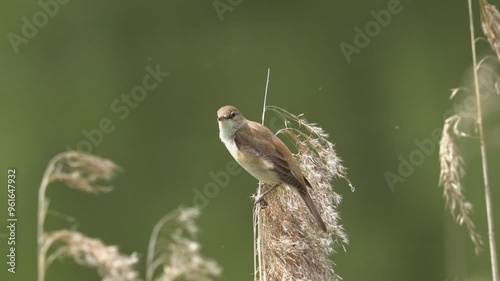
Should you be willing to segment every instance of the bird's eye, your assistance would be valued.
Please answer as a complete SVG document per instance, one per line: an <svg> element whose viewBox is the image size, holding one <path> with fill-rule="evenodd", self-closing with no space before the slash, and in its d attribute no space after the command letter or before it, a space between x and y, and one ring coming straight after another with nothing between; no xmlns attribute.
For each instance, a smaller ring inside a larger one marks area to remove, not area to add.
<svg viewBox="0 0 500 281"><path fill-rule="evenodd" d="M230 117L233 118L234 118L236 114L237 113L233 111L233 112L230 113Z"/></svg>

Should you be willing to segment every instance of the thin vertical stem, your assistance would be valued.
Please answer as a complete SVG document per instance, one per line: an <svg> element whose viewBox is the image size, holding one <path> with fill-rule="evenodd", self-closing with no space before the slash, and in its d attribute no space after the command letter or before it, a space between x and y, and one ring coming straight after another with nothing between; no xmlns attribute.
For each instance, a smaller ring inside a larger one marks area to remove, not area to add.
<svg viewBox="0 0 500 281"><path fill-rule="evenodd" d="M255 239L254 246L254 275L255 273L254 280L257 281L261 281L266 280L264 270L263 263L263 258L261 244L261 236L260 238L262 227L262 221L260 215L261 206L258 203L254 208L254 241ZM258 193L257 195L260 196L261 192L262 182L259 182Z"/></svg>
<svg viewBox="0 0 500 281"><path fill-rule="evenodd" d="M165 223L177 216L178 216L179 210L167 214L158 221L155 225L151 234L149 241L146 259L146 281L152 281L156 270L158 268L158 264L155 264L155 250L157 243L159 234L161 230Z"/></svg>
<svg viewBox="0 0 500 281"><path fill-rule="evenodd" d="M48 201L46 198L46 192L47 188L50 183L51 179L50 178L55 169L55 164L67 154L61 153L52 158L47 167L45 171L39 188L38 201L38 209L37 232L37 264L38 270L37 281L44 281L46 272L46 253L47 249L44 245L45 240L44 227L48 206Z"/></svg>
<svg viewBox="0 0 500 281"><path fill-rule="evenodd" d="M472 6L472 0L468 0L469 17L470 25L470 34L472 53L474 82L477 110L477 119L480 142L482 166L485 195L488 229L488 233L491 264L493 281L500 281L498 269L498 263L496 251L496 245L494 231L494 225L492 204L490 186L488 174L487 157L482 118L481 100L480 96L477 69L477 61L475 43Z"/></svg>
<svg viewBox="0 0 500 281"><path fill-rule="evenodd" d="M267 104L267 99L268 89L270 77L270 68L268 68L267 75L265 91L263 106L262 121L262 125L264 125L265 117L266 108Z"/></svg>
<svg viewBox="0 0 500 281"><path fill-rule="evenodd" d="M258 281L257 276L259 269L259 268L257 265L259 256L258 253L258 246L259 244L257 238L258 240L257 233L257 227L258 223L257 218L257 214L258 210L257 209L257 204L253 209L253 227L254 243L253 248L254 246L254 281Z"/></svg>
<svg viewBox="0 0 500 281"><path fill-rule="evenodd" d="M49 173L49 166L45 172L45 173L39 188L38 205L38 211L37 234L37 258L38 274L37 281L44 281L46 264L45 257L45 251L43 250L44 238L44 226L46 213L47 209L45 195L46 190L49 183L50 171Z"/></svg>
<svg viewBox="0 0 500 281"><path fill-rule="evenodd" d="M262 227L262 219L260 215L260 211L261 209L258 203L254 208L254 273L255 275L253 280L266 281L265 267L264 264L261 243L261 236L260 238ZM268 68L266 82L264 98L263 106L262 119L262 125L264 125L265 119L265 115L267 103L267 99L268 89L270 77L270 68ZM261 198L263 182L259 181L257 192L257 198ZM256 274L258 270L258 275Z"/></svg>

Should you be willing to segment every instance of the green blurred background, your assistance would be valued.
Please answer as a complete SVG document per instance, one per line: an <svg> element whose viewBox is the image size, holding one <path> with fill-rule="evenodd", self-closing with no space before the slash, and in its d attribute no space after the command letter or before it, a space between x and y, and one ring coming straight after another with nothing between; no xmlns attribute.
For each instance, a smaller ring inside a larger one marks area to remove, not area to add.
<svg viewBox="0 0 500 281"><path fill-rule="evenodd" d="M150 232L158 218L182 204L191 206L195 188L200 190L213 179L208 174L224 170L231 157L218 138L216 110L227 103L237 106L249 119L260 120L266 72L271 67L268 104L281 106L294 113L302 113L329 132L356 188L353 194L344 181L334 181L335 189L345 197L340 211L351 242L346 251L333 255L338 274L346 280L400 281L405 280L488 280L490 273L488 251L477 257L464 229L454 225L444 206L442 191L438 186L439 166L437 149L392 191L384 178L385 171L397 173L400 156L407 158L417 147L414 140L429 139L433 130L442 126L444 112L451 108L449 89L463 85L471 61L466 1L401 1L401 11L348 63L340 48L341 41L354 45L355 26L363 28L374 19L370 12L385 9L390 1L243 1L219 17L211 1L73 1L59 5L59 11L25 44L19 45L17 55L8 39L9 31L22 35L23 17L31 19L41 8L37 1L1 1L0 6L0 49L1 121L0 156L1 160L0 221L5 224L7 167L17 168L18 229L17 274L7 274L5 240L1 241L0 280L36 280L36 234L37 190L47 163L56 154L86 139L81 131L97 129L102 118L109 118L115 127L113 132L105 134L101 143L92 147L92 153L115 161L125 170L114 182L115 190L109 194L93 196L56 185L48 191L52 210L78 218L78 230L112 245L118 245L123 253L139 252L142 258L138 269L144 270L144 257ZM199 223L203 254L217 260L224 269L221 280L252 280L253 262L252 203L249 197L256 189L256 181L245 172L231 178L228 186L203 209ZM464 148L468 167L465 181L468 199L475 204L474 220L484 239L487 233L478 143L470 140ZM147 65L171 74L123 119L111 109L111 104L143 81ZM490 169L497 222L496 232L500 234L500 138L490 137L489 142ZM48 272L47 280L100 280L93 271L66 261L55 263ZM489 126L490 136L500 136L499 126ZM483 42L481 50L489 47Z"/></svg>

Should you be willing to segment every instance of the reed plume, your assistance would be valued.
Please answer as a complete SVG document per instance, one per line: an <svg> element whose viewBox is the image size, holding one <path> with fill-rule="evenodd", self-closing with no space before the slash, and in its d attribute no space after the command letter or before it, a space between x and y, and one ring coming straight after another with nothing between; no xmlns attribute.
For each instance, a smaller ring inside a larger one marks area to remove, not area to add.
<svg viewBox="0 0 500 281"><path fill-rule="evenodd" d="M464 188L462 182L465 172L464 168L465 164L455 139L463 135L458 127L462 117L457 114L450 117L445 121L441 138L439 145L440 173L439 185L443 187L443 194L446 200L447 205L452 215L460 225L465 225L467 229L469 236L475 247L476 254L481 251L483 243L481 236L477 231L472 218L473 205L467 200L463 192Z"/></svg>
<svg viewBox="0 0 500 281"><path fill-rule="evenodd" d="M147 261L146 281L174 281L178 280L199 281L210 281L221 274L222 270L216 261L203 257L200 252L201 245L195 240L199 230L194 220L201 214L199 208L193 207L188 208L181 207L161 218L154 228L151 236L148 250Z"/></svg>
<svg viewBox="0 0 500 281"><path fill-rule="evenodd" d="M485 191L486 213L488 228L488 240L490 255L492 278L493 281L500 281L494 229L493 208L490 183L489 179L487 153L484 130L482 101L487 98L490 93L483 88L490 89L498 86L496 82L495 85L486 85L484 80L480 85L480 71L484 60L478 63L476 49L476 41L473 16L472 0L468 0L469 24L473 71L473 91L475 99L475 106L473 114L466 112L460 112L446 120L444 126L442 136L440 143L440 157L441 167L440 184L444 189L444 194L452 213L460 224L465 224L467 228L469 236L475 246L476 254L481 248L482 240L477 232L470 216L472 209L472 204L466 201L462 191L463 189L461 181L464 174L463 164L463 160L450 133L450 128L455 128L454 132L457 137L457 128L464 115L469 118L473 118L480 148L484 193ZM482 27L490 45L500 62L500 16L496 8L485 0L479 0ZM459 211L455 214L457 207Z"/></svg>
<svg viewBox="0 0 500 281"><path fill-rule="evenodd" d="M340 223L340 216L337 209L341 201L342 197L334 191L330 181L335 178L343 178L347 180L346 170L336 152L333 145L328 139L328 134L316 124L310 123L301 115L294 115L285 110L275 106L269 106L265 109L275 113L284 120L284 127L275 134L288 138L296 149L296 156L302 172L312 186L308 191L327 226L328 233L324 233L318 226L299 196L293 192L292 188L285 186L279 188L265 196L268 204L265 208L258 204L255 211L258 228L258 235L255 246L257 258L255 280L340 280L334 269L330 256L339 247L343 247L348 244L348 239L344 229Z"/></svg>
<svg viewBox="0 0 500 281"><path fill-rule="evenodd" d="M79 232L66 230L59 230L46 235L44 246L44 251L49 251L51 247L55 248L53 252L47 257L47 267L56 259L69 258L73 259L77 264L95 269L103 281L140 281L138 272L133 268L139 260L135 253L130 256L121 255L116 246L108 246L97 239L88 237Z"/></svg>
<svg viewBox="0 0 500 281"><path fill-rule="evenodd" d="M104 185L112 179L120 168L110 160L91 155L81 153L73 151L69 151L57 155L51 159L46 169L39 189L38 204L37 239L37 253L38 275L38 281L44 281L46 272L48 268L47 257L48 251L54 239L62 236L53 236L49 241L50 235L45 232L44 228L49 202L46 196L47 189L51 183L58 182L64 183L68 186L77 190L89 193L97 194L103 192L108 192L112 190L110 186ZM71 244L67 243L68 247ZM71 236L64 236L67 238Z"/></svg>
<svg viewBox="0 0 500 281"><path fill-rule="evenodd" d="M490 4L485 0L479 0L479 4L481 12L481 22L483 31L492 49L495 53L499 62L500 62L500 14L494 5Z"/></svg>
<svg viewBox="0 0 500 281"><path fill-rule="evenodd" d="M138 255L134 253L129 256L121 254L116 246L108 246L98 239L89 237L77 231L64 229L51 232L46 232L44 228L49 201L46 197L46 191L51 183L61 182L74 189L84 192L96 194L113 190L107 184L116 174L121 169L110 160L91 155L70 151L58 155L53 158L46 169L39 191L38 228L38 281L44 281L47 270L54 261L64 259L71 259L79 265L95 269L102 281L139 281L143 280L134 267L139 262ZM201 246L195 239L199 230L195 223L195 218L199 217L200 211L196 208L184 208L180 207L160 220L155 227L152 234L147 258L146 281L174 281L178 280L201 281L210 281L221 273L221 269L215 261L204 257L200 253Z"/></svg>

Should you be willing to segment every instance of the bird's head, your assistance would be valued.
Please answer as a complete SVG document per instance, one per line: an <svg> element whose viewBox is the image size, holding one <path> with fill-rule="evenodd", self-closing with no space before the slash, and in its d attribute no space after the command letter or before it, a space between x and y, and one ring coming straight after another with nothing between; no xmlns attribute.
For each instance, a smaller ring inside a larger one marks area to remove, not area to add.
<svg viewBox="0 0 500 281"><path fill-rule="evenodd" d="M230 136L234 134L240 127L244 125L247 120L236 107L228 105L220 108L217 112L217 118L221 135Z"/></svg>
<svg viewBox="0 0 500 281"><path fill-rule="evenodd" d="M238 109L233 106L228 105L220 108L217 113L217 119L218 121L224 123L224 122L238 124L244 123L245 119Z"/></svg>

